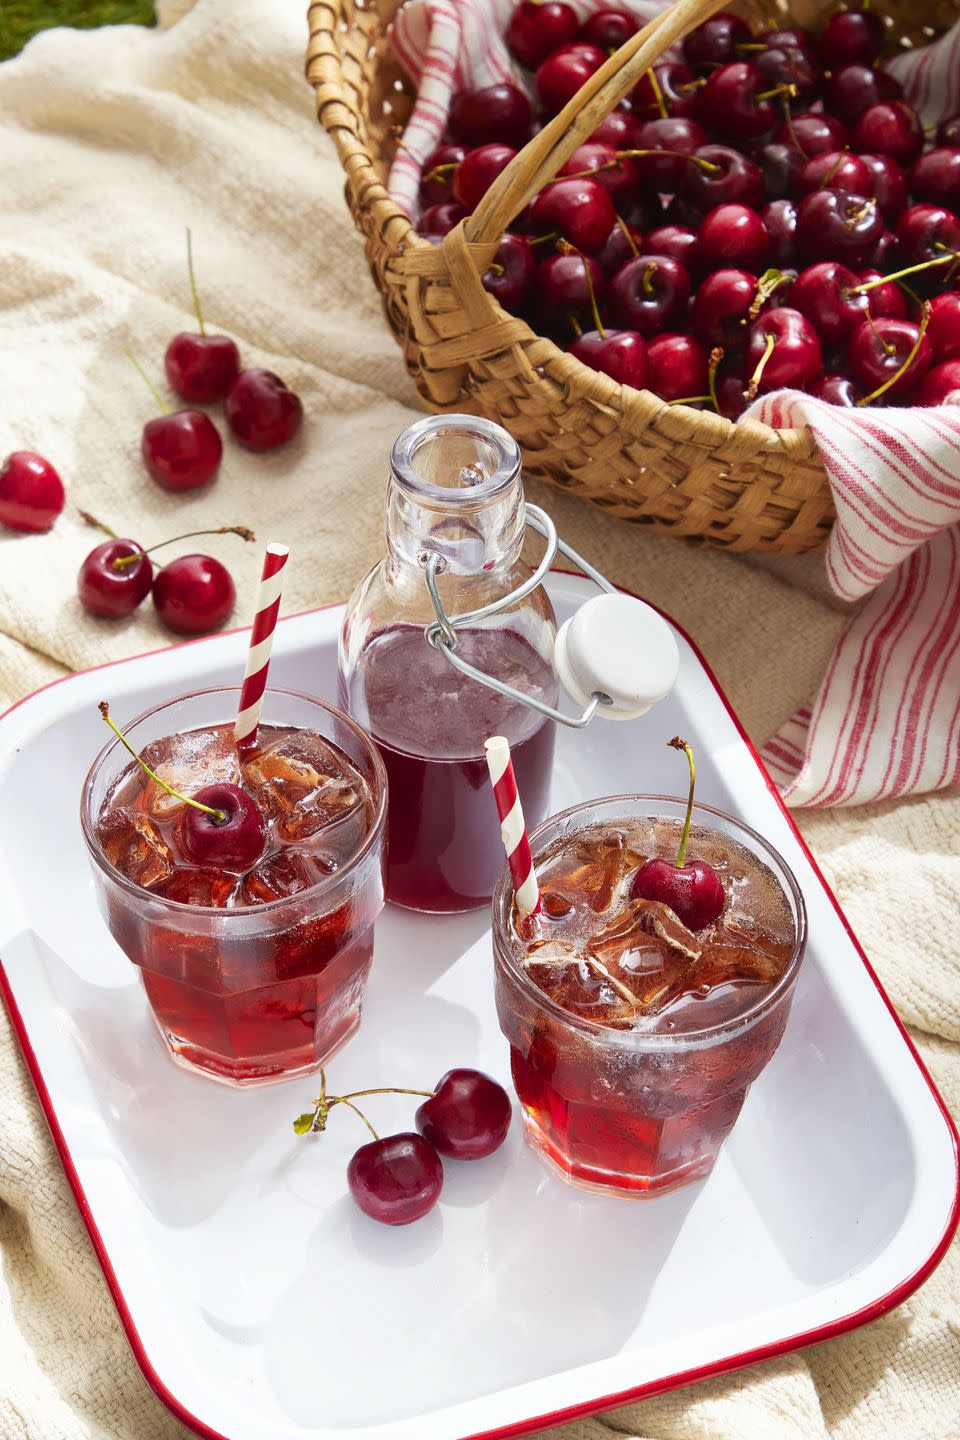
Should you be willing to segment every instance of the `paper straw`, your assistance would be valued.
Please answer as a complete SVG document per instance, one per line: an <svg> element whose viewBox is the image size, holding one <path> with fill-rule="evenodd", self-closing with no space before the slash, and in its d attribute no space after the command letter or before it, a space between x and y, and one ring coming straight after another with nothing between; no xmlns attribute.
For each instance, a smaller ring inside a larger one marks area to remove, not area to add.
<svg viewBox="0 0 960 1440"><path fill-rule="evenodd" d="M495 736L485 740L485 751L496 804L501 824L501 834L513 883L516 904L521 920L539 913L541 906L540 892L533 866L531 853L508 742L505 737Z"/></svg>
<svg viewBox="0 0 960 1440"><path fill-rule="evenodd" d="M235 724L235 738L238 745L250 745L255 742L261 706L266 684L273 639L278 617L283 583L283 571L289 555L288 546L272 543L266 547L256 602L246 666L240 694L238 714Z"/></svg>

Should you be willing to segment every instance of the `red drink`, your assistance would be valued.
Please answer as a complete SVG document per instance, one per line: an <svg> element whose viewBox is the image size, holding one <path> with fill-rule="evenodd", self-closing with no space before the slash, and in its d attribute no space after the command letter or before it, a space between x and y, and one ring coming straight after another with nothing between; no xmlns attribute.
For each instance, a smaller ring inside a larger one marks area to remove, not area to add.
<svg viewBox="0 0 960 1440"><path fill-rule="evenodd" d="M782 1037L805 942L803 900L788 869L758 835L720 813L697 805L688 854L711 864L720 876L727 899L716 922L694 935L660 902L631 898L631 881L645 858L676 855L684 805L654 797L620 797L573 809L549 821L531 837L544 906L535 937L524 943L515 932L510 881L504 875L493 901L498 1015L511 1047L512 1072L530 1143L569 1180L586 1188L624 1194L657 1195L707 1175L740 1113L749 1086L769 1061Z"/></svg>
<svg viewBox="0 0 960 1440"><path fill-rule="evenodd" d="M502 841L490 795L483 739L492 734L507 735L526 814L534 824L547 812L556 727L535 712L479 684L463 682L440 652L425 641L422 627L393 626L366 644L349 688L341 681L341 703L370 730L386 766L389 786L387 899L411 909L434 912L461 911L487 904L503 865ZM458 651L472 664L552 704L557 688L551 664L514 630L458 631Z"/></svg>
<svg viewBox="0 0 960 1440"><path fill-rule="evenodd" d="M261 723L256 747L239 754L229 723L210 723L211 715L229 713L235 691L209 691L174 702L135 721L124 733L163 781L188 796L215 780L238 785L257 801L267 836L262 856L245 871L190 864L182 845L185 805L156 784L115 742L105 749L90 772L84 792L84 831L93 860L100 904L113 935L140 972L152 1012L175 1060L237 1085L278 1078L316 1068L351 1035L359 1022L362 995L372 959L375 918L383 904L384 773L371 746L346 716L306 697L268 690L264 713L282 723Z"/></svg>

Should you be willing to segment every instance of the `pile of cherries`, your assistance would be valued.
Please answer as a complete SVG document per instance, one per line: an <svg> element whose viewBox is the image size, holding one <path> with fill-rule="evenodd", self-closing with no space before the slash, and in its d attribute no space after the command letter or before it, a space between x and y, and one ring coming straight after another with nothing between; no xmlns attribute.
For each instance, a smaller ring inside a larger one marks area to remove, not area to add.
<svg viewBox="0 0 960 1440"><path fill-rule="evenodd" d="M409 1224L427 1214L439 1200L444 1180L443 1158L474 1161L494 1153L506 1138L512 1114L511 1100L502 1086L481 1071L463 1067L447 1071L432 1092L384 1086L337 1096L327 1093L325 1073L321 1071L321 1092L312 1109L293 1121L294 1132L301 1135L323 1132L331 1109L340 1104L350 1109L363 1121L373 1138L354 1153L347 1170L348 1187L357 1205L370 1218L389 1225ZM380 1137L355 1102L360 1098L382 1094L416 1095L424 1098L415 1116L416 1130Z"/></svg>
<svg viewBox="0 0 960 1440"><path fill-rule="evenodd" d="M229 336L207 332L196 286L188 231L188 269L199 332L178 332L165 348L165 372L172 390L190 406L170 411L134 356L130 356L163 412L143 425L140 450L147 473L167 492L186 492L208 485L218 474L224 450L221 436L211 417L196 406L222 402L229 430L245 448L262 454L290 442L302 425L303 404L275 373L257 368L241 369L238 346ZM113 620L130 615L151 593L158 617L174 633L194 636L220 628L233 611L236 595L233 577L219 560L204 554L183 555L155 573L150 553L134 540L119 538L106 526L80 513L110 537L87 554L78 574L78 597L88 613ZM50 530L65 507L65 490L59 474L49 461L34 452L14 451L0 468L0 525L26 534ZM197 532L188 535L233 533L253 542L254 533L240 526Z"/></svg>
<svg viewBox="0 0 960 1440"><path fill-rule="evenodd" d="M942 404L960 390L960 115L942 121L928 149L922 125L893 75L878 67L885 26L870 10L835 12L817 38L796 26L753 35L740 17L720 12L686 36L681 59L657 62L533 200L503 239L482 282L500 303L591 366L621 383L651 390L669 403L693 403L736 419L757 394L785 387L800 389L838 405ZM601 9L582 23L565 0L521 0L509 23L506 43L531 76L530 94L512 83L459 92L451 102L445 139L422 167L419 232L436 243L466 216L543 120L557 113L638 26L633 16L619 9Z"/></svg>

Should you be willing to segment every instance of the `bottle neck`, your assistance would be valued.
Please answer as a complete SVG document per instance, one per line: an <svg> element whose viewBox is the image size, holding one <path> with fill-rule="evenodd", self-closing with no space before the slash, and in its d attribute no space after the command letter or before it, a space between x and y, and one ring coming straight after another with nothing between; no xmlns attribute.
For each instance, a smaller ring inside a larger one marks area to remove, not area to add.
<svg viewBox="0 0 960 1440"><path fill-rule="evenodd" d="M489 576L493 572L511 568L519 560L524 538L524 497L519 474L489 498L466 489L438 504L428 496L418 495L392 475L388 485L386 508L386 543L393 564L422 570L426 557L435 554L441 558L441 573L460 577Z"/></svg>

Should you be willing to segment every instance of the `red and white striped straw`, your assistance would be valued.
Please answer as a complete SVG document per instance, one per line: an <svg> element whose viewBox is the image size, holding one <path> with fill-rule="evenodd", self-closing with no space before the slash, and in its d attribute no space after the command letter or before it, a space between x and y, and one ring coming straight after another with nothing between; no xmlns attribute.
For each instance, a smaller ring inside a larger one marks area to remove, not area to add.
<svg viewBox="0 0 960 1440"><path fill-rule="evenodd" d="M541 899L510 753L509 743L505 737L495 736L485 740L485 751L496 804L501 824L501 834L513 883L516 904L521 920L539 914L541 907Z"/></svg>
<svg viewBox="0 0 960 1440"><path fill-rule="evenodd" d="M266 686L272 644L280 607L284 571L289 555L288 546L272 543L266 547L256 602L246 666L240 694L238 714L235 724L235 738L238 745L250 745L255 742L263 696Z"/></svg>

